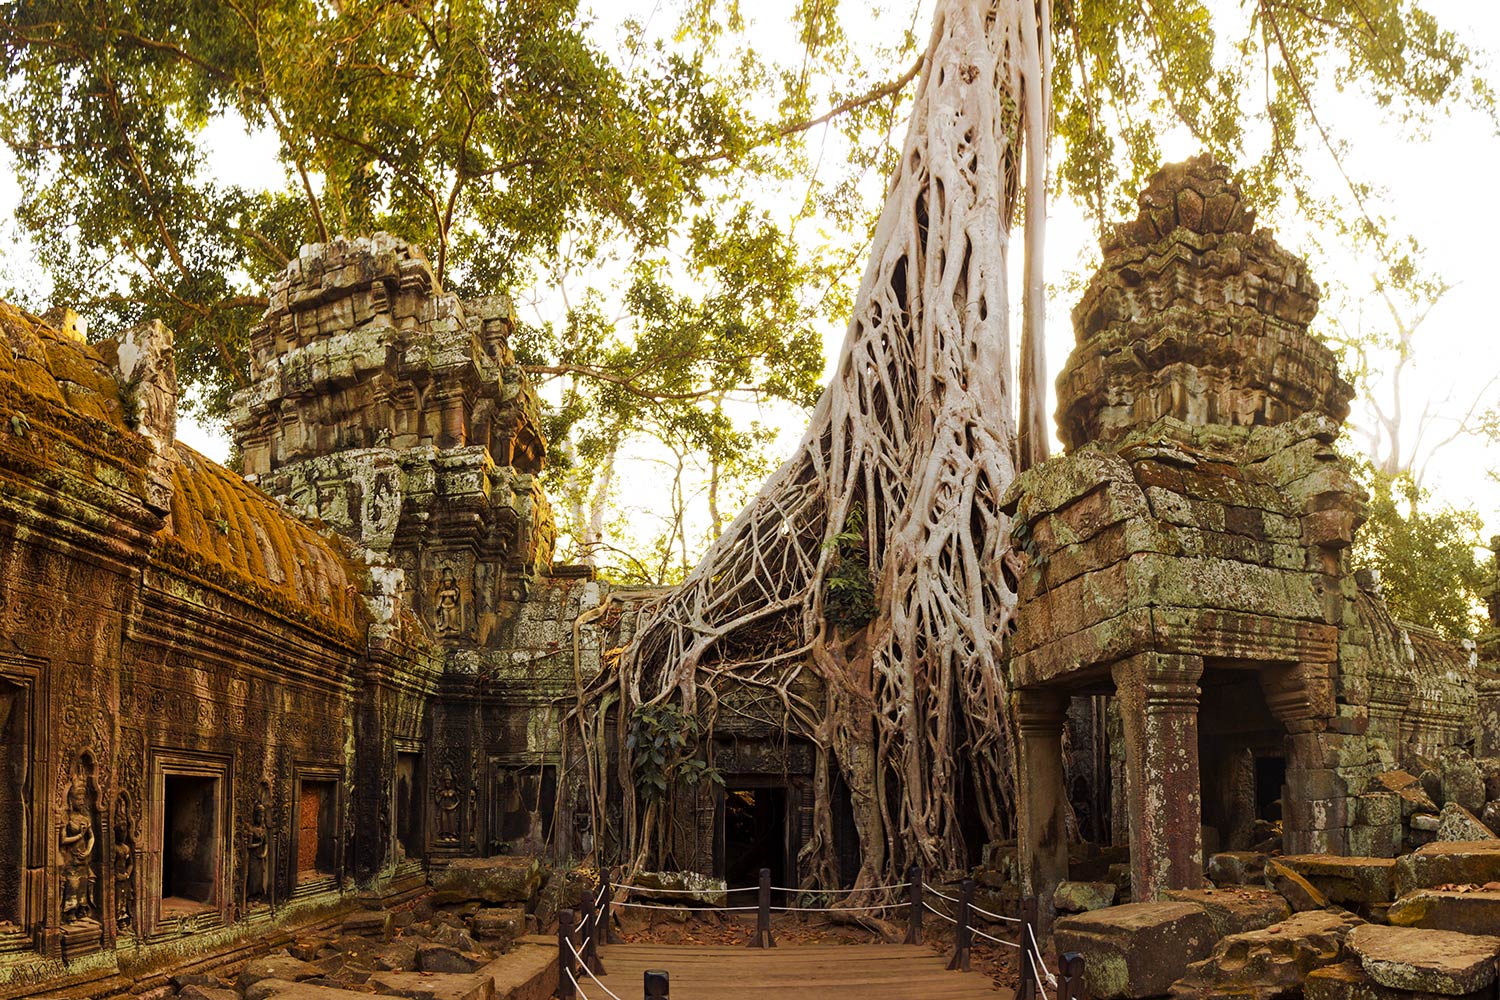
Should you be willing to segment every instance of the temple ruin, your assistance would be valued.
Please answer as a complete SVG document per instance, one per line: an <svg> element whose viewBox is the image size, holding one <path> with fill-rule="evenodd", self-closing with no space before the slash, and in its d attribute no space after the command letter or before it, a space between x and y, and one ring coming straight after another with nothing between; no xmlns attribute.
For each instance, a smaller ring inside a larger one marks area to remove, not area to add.
<svg viewBox="0 0 1500 1000"><path fill-rule="evenodd" d="M169 331L153 323L90 345L66 310L40 317L0 304L0 996L121 996L179 966L243 963L294 928L448 892L458 899L493 866L512 875L521 916L467 916L471 924L545 923L571 884L565 861L618 862L617 817L597 811L560 725L571 698L628 642L640 593L613 591L587 568L554 562L555 525L539 479L547 451L537 397L509 347L515 319L504 297L465 302L440 288L420 250L383 235L306 247L272 286L233 417L238 473L176 441L177 383ZM1140 196L1140 217L1115 229L1074 317L1078 343L1058 382L1062 455L1022 474L1006 496L1014 543L1026 555L1009 668L1021 805L1012 840L974 845L972 860L995 907L1034 896L1064 936L1070 919L1070 886L1104 885L1106 900L1191 908L1211 886L1255 885L1267 925L1288 910L1283 868L1371 922L1400 913L1395 858L1434 842L1480 839L1500 824L1500 627L1467 649L1391 619L1376 579L1349 560L1365 497L1335 446L1353 392L1310 329L1319 292L1304 263L1258 229L1226 169L1201 159L1162 170ZM832 781L835 807L849 799L806 742L746 713L713 732L713 755L726 784L683 795L674 859L681 868L742 882L751 862L800 881L814 786ZM846 808L834 824L842 876L859 871L859 842ZM1354 924L1298 915L1335 946ZM1155 996L1134 980L1114 996Z"/></svg>

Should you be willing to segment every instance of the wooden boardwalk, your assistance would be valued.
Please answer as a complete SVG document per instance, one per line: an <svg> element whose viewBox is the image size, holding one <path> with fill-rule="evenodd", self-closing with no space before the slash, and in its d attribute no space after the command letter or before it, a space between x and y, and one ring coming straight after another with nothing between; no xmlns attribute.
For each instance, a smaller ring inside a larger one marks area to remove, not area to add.
<svg viewBox="0 0 1500 1000"><path fill-rule="evenodd" d="M671 1000L946 1000L1014 1000L1012 991L995 987L986 975L946 971L946 958L924 946L890 945L781 945L773 949L752 949L742 946L681 946L646 944L611 944L600 952L607 974L599 979L622 1000L640 1000L643 994L643 971L662 968L670 973ZM597 984L579 972L582 993L590 1000L609 1000Z"/></svg>

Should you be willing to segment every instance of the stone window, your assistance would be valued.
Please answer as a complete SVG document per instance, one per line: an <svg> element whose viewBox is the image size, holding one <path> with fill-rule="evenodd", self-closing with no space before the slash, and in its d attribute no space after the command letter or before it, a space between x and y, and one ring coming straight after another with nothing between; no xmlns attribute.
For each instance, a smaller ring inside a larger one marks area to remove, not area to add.
<svg viewBox="0 0 1500 1000"><path fill-rule="evenodd" d="M199 916L216 911L222 919L228 899L225 891L228 826L228 758L162 750L152 756L152 823L151 848L156 862L152 876L152 929L162 929L162 921Z"/></svg>
<svg viewBox="0 0 1500 1000"><path fill-rule="evenodd" d="M324 768L299 768L296 789L293 854L296 864L296 884L304 885L337 876L339 856L339 788L337 770Z"/></svg>

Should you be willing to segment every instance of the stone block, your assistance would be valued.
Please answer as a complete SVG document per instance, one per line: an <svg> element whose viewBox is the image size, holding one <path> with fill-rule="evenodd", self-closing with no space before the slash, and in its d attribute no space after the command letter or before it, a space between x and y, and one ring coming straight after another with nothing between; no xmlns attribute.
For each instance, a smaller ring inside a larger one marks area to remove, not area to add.
<svg viewBox="0 0 1500 1000"><path fill-rule="evenodd" d="M366 910L351 914L345 918L341 925L341 931L346 934L377 937L383 940L389 940L393 930L392 913L384 910Z"/></svg>
<svg viewBox="0 0 1500 1000"><path fill-rule="evenodd" d="M1329 904L1327 898L1304 877L1277 859L1269 859L1266 864L1265 875L1267 886L1283 896L1293 911L1299 912L1323 909Z"/></svg>
<svg viewBox="0 0 1500 1000"><path fill-rule="evenodd" d="M1176 902L1144 902L1116 906L1059 919L1054 926L1054 944L1059 953L1076 951L1086 955L1085 980L1087 995L1098 1000L1123 1000L1163 995L1186 971L1190 964L1208 957L1217 938L1211 920L1202 906Z"/></svg>
<svg viewBox="0 0 1500 1000"><path fill-rule="evenodd" d="M1373 784L1397 795L1400 801L1402 819L1408 818L1415 812L1423 812L1436 813L1439 808L1423 788L1419 779L1408 772L1399 770L1380 773L1375 778Z"/></svg>
<svg viewBox="0 0 1500 1000"><path fill-rule="evenodd" d="M455 974L400 972L386 972L373 975L368 982L381 994L410 998L414 1000L491 1000L494 994L494 983L490 976L481 974Z"/></svg>
<svg viewBox="0 0 1500 1000"><path fill-rule="evenodd" d="M520 907L513 908L487 908L477 911L473 918L473 927L475 935L480 941L508 941L525 934L525 909Z"/></svg>
<svg viewBox="0 0 1500 1000"><path fill-rule="evenodd" d="M308 962L300 960L283 952L274 953L251 960L240 973L237 980L237 986L242 991L263 980L274 979L291 982L296 982L317 977L322 974L324 970Z"/></svg>
<svg viewBox="0 0 1500 1000"><path fill-rule="evenodd" d="M542 870L538 861L530 856L501 856L478 859L456 859L433 875L433 901L438 904L473 901L492 903L528 903L542 886Z"/></svg>
<svg viewBox="0 0 1500 1000"><path fill-rule="evenodd" d="M1358 957L1365 972L1380 985L1393 989L1438 993L1451 996L1472 993L1490 986L1495 982L1497 960L1500 956L1500 938L1435 930L1367 924L1356 928L1349 933L1346 943L1352 953Z"/></svg>
<svg viewBox="0 0 1500 1000"><path fill-rule="evenodd" d="M1234 997L1261 1000L1296 997L1308 973L1337 961L1341 954L1343 941L1358 919L1349 914L1324 911L1302 913L1268 927L1227 937L1216 946L1210 958L1192 965L1185 976L1171 987L1174 1000L1209 1000L1213 998Z"/></svg>
<svg viewBox="0 0 1500 1000"><path fill-rule="evenodd" d="M1291 916L1290 906L1281 895L1267 888L1252 887L1170 890L1163 895L1166 900L1196 904L1203 907L1208 914L1217 936L1222 937L1249 932L1280 922Z"/></svg>
<svg viewBox="0 0 1500 1000"><path fill-rule="evenodd" d="M1222 887L1234 885L1264 885L1264 871L1267 855L1257 852L1244 851L1242 852L1220 852L1209 857L1206 872L1209 879L1216 885Z"/></svg>
<svg viewBox="0 0 1500 1000"><path fill-rule="evenodd" d="M1448 802L1440 814L1436 832L1438 841L1455 842L1469 842L1496 839L1491 829L1485 825L1468 809L1456 802Z"/></svg>
<svg viewBox="0 0 1500 1000"><path fill-rule="evenodd" d="M240 1000L240 995L234 990L195 984L189 984L181 989L177 994L178 1000Z"/></svg>
<svg viewBox="0 0 1500 1000"><path fill-rule="evenodd" d="M1438 887L1451 884L1480 886L1490 882L1500 881L1500 840L1491 839L1472 842L1436 842L1422 846L1412 853L1397 859L1395 888L1398 897L1404 896L1417 889Z"/></svg>
<svg viewBox="0 0 1500 1000"><path fill-rule="evenodd" d="M1396 990L1380 985L1365 972L1358 960L1342 962L1313 971L1303 983L1303 1000L1455 1000L1455 998L1436 993ZM1479 991L1460 995L1456 1000L1492 1000L1493 990L1486 988Z"/></svg>
<svg viewBox="0 0 1500 1000"><path fill-rule="evenodd" d="M1283 856L1275 861L1297 872L1331 902L1347 905L1365 905L1391 902L1394 898L1395 859L1379 857L1343 857L1323 854Z"/></svg>
<svg viewBox="0 0 1500 1000"><path fill-rule="evenodd" d="M1391 906L1386 918L1392 925L1425 928L1475 934L1490 934L1500 931L1500 887L1469 892L1451 890L1429 889L1419 890L1401 898Z"/></svg>
<svg viewBox="0 0 1500 1000"><path fill-rule="evenodd" d="M1486 787L1485 776L1473 758L1464 751L1456 748L1449 748L1441 754L1439 764L1442 800L1445 805L1450 802L1457 803L1472 812L1482 811L1486 800Z"/></svg>
<svg viewBox="0 0 1500 1000"><path fill-rule="evenodd" d="M1065 881L1059 883L1054 893L1054 907L1058 913L1081 913L1108 907L1114 904L1117 891L1116 885L1110 882L1093 882Z"/></svg>
<svg viewBox="0 0 1500 1000"><path fill-rule="evenodd" d="M417 970L424 973L468 974L485 964L486 958L470 953L465 953L451 946L434 942L420 945L417 950Z"/></svg>

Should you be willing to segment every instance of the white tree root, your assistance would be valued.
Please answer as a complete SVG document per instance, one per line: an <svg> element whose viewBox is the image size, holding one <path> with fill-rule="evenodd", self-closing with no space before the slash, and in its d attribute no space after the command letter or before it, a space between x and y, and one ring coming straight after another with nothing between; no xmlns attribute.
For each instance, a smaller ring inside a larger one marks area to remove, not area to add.
<svg viewBox="0 0 1500 1000"><path fill-rule="evenodd" d="M1007 275L1011 220L1021 191L1040 191L1045 173L1045 26L1031 0L940 1L902 158L891 184L835 376L820 399L802 444L716 542L682 585L642 610L633 642L614 665L583 686L573 712L598 813L604 794L604 717L613 706L623 721L637 706L676 699L711 726L722 711L746 712L816 747L814 831L802 857L805 885L837 885L830 766L842 768L862 848L858 886L896 882L909 862L946 870L966 864L959 788L990 839L1011 833L1014 795L1002 640L1015 607L1006 524L997 502L1016 472ZM855 504L861 504L877 613L867 627L848 634L825 618L827 579L839 560L829 540L844 529ZM620 839L635 851L635 864L661 863L659 817L627 791ZM631 787L622 721L618 749L623 785Z"/></svg>

